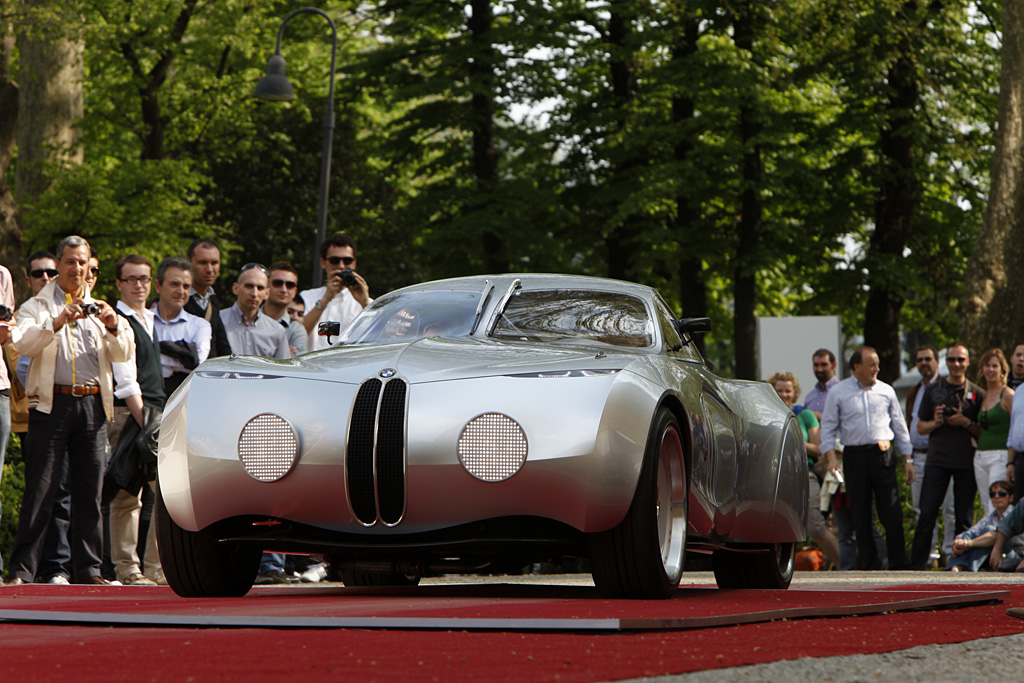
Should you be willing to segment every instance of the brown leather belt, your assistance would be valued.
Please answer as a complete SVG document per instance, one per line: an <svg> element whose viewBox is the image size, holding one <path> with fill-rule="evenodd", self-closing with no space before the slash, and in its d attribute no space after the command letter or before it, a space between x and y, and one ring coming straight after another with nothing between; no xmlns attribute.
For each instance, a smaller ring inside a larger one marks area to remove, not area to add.
<svg viewBox="0 0 1024 683"><path fill-rule="evenodd" d="M67 395L71 395L77 397L82 397L99 394L100 390L99 385L64 385L54 384L54 392Z"/></svg>

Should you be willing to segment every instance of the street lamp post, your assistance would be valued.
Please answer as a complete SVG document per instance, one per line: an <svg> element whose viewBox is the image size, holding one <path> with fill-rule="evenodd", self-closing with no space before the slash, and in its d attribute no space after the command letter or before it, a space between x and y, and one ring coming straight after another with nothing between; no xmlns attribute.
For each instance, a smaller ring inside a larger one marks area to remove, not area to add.
<svg viewBox="0 0 1024 683"><path fill-rule="evenodd" d="M304 13L315 13L326 19L332 29L332 45L328 104L323 121L323 142L315 250L313 262L313 287L321 286L322 275L320 261L320 250L326 235L327 212L334 123L334 92L336 68L337 34L335 24L328 14L319 9L310 7L294 10L283 19L278 32L275 53L268 59L267 74L259 81L252 96L261 99L275 101L289 101L295 98L293 89L285 74L285 61L281 53L281 47L285 26L294 16Z"/></svg>

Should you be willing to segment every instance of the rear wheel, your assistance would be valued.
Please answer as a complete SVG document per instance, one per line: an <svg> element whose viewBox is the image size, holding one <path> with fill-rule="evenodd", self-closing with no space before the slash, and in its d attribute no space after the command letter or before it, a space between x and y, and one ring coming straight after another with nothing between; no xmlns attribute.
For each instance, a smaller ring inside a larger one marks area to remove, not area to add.
<svg viewBox="0 0 1024 683"><path fill-rule="evenodd" d="M726 550L716 550L713 555L713 568L717 583L720 588L783 589L788 588L793 577L795 553L795 542L771 544L750 548L758 552L741 552Z"/></svg>
<svg viewBox="0 0 1024 683"><path fill-rule="evenodd" d="M240 544L225 544L217 542L222 536L217 525L197 532L188 531L178 526L169 515L158 486L155 511L155 519L160 558L164 575L172 589L178 594L185 597L239 597L245 595L252 586L257 574L262 552L259 547Z"/></svg>
<svg viewBox="0 0 1024 683"><path fill-rule="evenodd" d="M631 506L622 522L611 530L594 534L591 539L591 566L595 584L605 597L661 599L671 597L678 587L685 559L688 490L679 425L672 412L662 407L657 414L650 434L637 487Z"/></svg>

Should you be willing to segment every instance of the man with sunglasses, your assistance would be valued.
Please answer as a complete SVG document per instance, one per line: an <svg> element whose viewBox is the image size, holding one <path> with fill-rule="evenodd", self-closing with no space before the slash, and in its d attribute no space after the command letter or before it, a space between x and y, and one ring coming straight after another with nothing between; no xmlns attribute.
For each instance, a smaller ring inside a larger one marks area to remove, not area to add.
<svg viewBox="0 0 1024 683"><path fill-rule="evenodd" d="M1024 568L1024 560L1020 559L1020 541L1024 539L1014 538L1024 533L1024 505L1017 504L1012 511L1003 516L996 529L994 542L989 557L989 566L997 570L1023 572ZM1024 618L1024 609L1015 608L1007 613L1020 618ZM1012 539L1013 553L1005 557L1003 552L1007 542ZM1019 561L1013 563L1007 562L1011 557Z"/></svg>
<svg viewBox="0 0 1024 683"><path fill-rule="evenodd" d="M285 330L292 355L307 352L308 336L303 323L295 321L289 314L289 307L293 305L297 294L298 277L295 268L289 263L282 260L273 264L270 268L270 281L269 294L263 305L263 313L270 318L276 320Z"/></svg>
<svg viewBox="0 0 1024 683"><path fill-rule="evenodd" d="M219 248L213 241L205 238L200 238L193 241L186 250L191 268L190 274L192 285L190 295L184 306L185 312L199 317L210 323L212 338L210 356L227 356L233 352L226 332L219 316L222 306L213 288L219 275L221 260Z"/></svg>
<svg viewBox="0 0 1024 683"><path fill-rule="evenodd" d="M322 321L340 322L342 332L371 300L368 293L368 285L356 271L356 246L352 238L343 233L337 233L328 237L321 246L320 254L322 271L327 274L327 285L318 288L303 291L301 295L306 311L303 323L308 335L308 347L310 351L328 348L327 338L317 335L318 323Z"/></svg>
<svg viewBox="0 0 1024 683"><path fill-rule="evenodd" d="M917 431L921 403L929 386L940 378L939 369L939 353L933 345L921 345L914 355L915 366L921 376L921 381L909 390L906 399L906 414L913 449L912 464L916 476L910 486L915 514L920 516L920 499L927 459L929 436L921 434ZM945 525L942 551L947 558L951 556L955 523L952 483L947 488L941 509ZM936 549L937 541L937 528L930 546L930 562L937 566L940 558Z"/></svg>
<svg viewBox="0 0 1024 683"><path fill-rule="evenodd" d="M966 370L969 364L969 352L964 344L956 342L948 346L946 360L948 375L932 383L925 392L919 410L918 433L929 437L925 470L917 475L923 477L920 498L920 509L913 541L910 568L924 570L928 563L938 514L951 479L953 483L955 534L963 533L972 526L974 499L977 488L974 475L974 441L979 436L981 429L977 421L984 397L984 391L966 378Z"/></svg>

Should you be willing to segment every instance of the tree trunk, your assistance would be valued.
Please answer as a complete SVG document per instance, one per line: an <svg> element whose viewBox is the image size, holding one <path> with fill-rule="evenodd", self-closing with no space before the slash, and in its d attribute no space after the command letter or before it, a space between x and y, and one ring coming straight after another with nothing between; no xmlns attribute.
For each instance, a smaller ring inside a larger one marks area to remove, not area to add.
<svg viewBox="0 0 1024 683"><path fill-rule="evenodd" d="M17 205L7 181L8 168L12 158L15 146L15 134L18 115L18 86L12 79L11 66L11 55L15 45L14 36L4 31L0 31L0 263L10 271L15 285L15 299L19 302L28 296L29 290L22 273L23 247L22 234L17 221Z"/></svg>
<svg viewBox="0 0 1024 683"><path fill-rule="evenodd" d="M868 278L869 294L865 310L864 343L877 349L880 363L879 379L892 384L900 375L900 316L905 297L898 275L919 196L918 181L915 175L915 149L912 130L919 106L919 89L916 66L910 54L911 47L906 43L887 73L889 94L885 107L886 120L879 137L880 177L875 208L875 227L870 239L868 257Z"/></svg>
<svg viewBox="0 0 1024 683"><path fill-rule="evenodd" d="M18 159L15 182L15 198L22 207L38 198L50 185L46 172L54 164L66 166L82 164L83 156L76 125L83 114L84 43L65 36L60 18L64 10L61 3L54 0L25 0L25 4L44 10L40 16L47 12L50 16L29 22L19 28L18 42L20 63L19 82L19 111L32 113L19 117L17 132ZM31 230L31 211L22 211L18 217L23 232Z"/></svg>
<svg viewBox="0 0 1024 683"><path fill-rule="evenodd" d="M678 266L680 296L684 317L706 317L708 313L708 296L701 255L694 247L698 242L698 221L700 216L697 202L686 183L680 181L675 199L676 211L674 226L677 241L682 245L683 256ZM677 11L675 31L673 31L672 58L675 73L682 73L691 57L696 54L699 35L699 24L695 16L687 12L685 3ZM694 148L693 139L685 128L694 119L696 108L693 97L686 90L679 90L672 101L672 116L674 127L680 131L680 137L674 149L674 158L680 169L686 165ZM701 354L705 355L706 345L705 335L695 335L694 341Z"/></svg>
<svg viewBox="0 0 1024 683"><path fill-rule="evenodd" d="M1005 0L1002 4L1002 39L1000 93L997 134L989 201L976 246L968 262L963 296L959 305L960 335L976 358L988 348L997 347L1010 351L1016 344L1024 342L1024 301L1020 289L1021 273L1024 268L1024 4Z"/></svg>
<svg viewBox="0 0 1024 683"><path fill-rule="evenodd" d="M733 337L735 376L742 379L757 379L756 350L756 321L755 317L757 272L757 257L763 218L763 203L759 193L764 182L760 148L755 141L762 129L758 111L744 103L739 110L740 137L743 154L741 188L741 212L737 224L737 236L733 270L734 324ZM755 22L749 7L741 7L734 21L734 38L736 46L752 55L754 44L753 35Z"/></svg>
<svg viewBox="0 0 1024 683"><path fill-rule="evenodd" d="M613 176L609 186L624 194L632 171L638 161L624 150L630 124L630 108L636 93L636 68L632 58L633 27L635 11L634 3L626 1L611 2L609 9L608 37L611 54L609 62L613 106L618 110L619 117L614 132L609 130L609 137L615 137L620 148L619 158L613 161ZM636 236L641 228L635 224L635 218L627 216L618 221L615 217L617 207L612 207L607 213L608 218L615 221L605 238L608 277L616 279L629 279L636 248Z"/></svg>
<svg viewBox="0 0 1024 683"><path fill-rule="evenodd" d="M473 128L472 132L473 152L473 166L479 193L488 202L492 202L498 188L498 156L494 139L494 62L496 55L490 36L493 20L493 13L490 0L472 0L468 24L474 49L474 57L468 67L472 94L471 101ZM502 235L492 228L485 226L481 236L486 272L498 273L509 271L507 246Z"/></svg>

